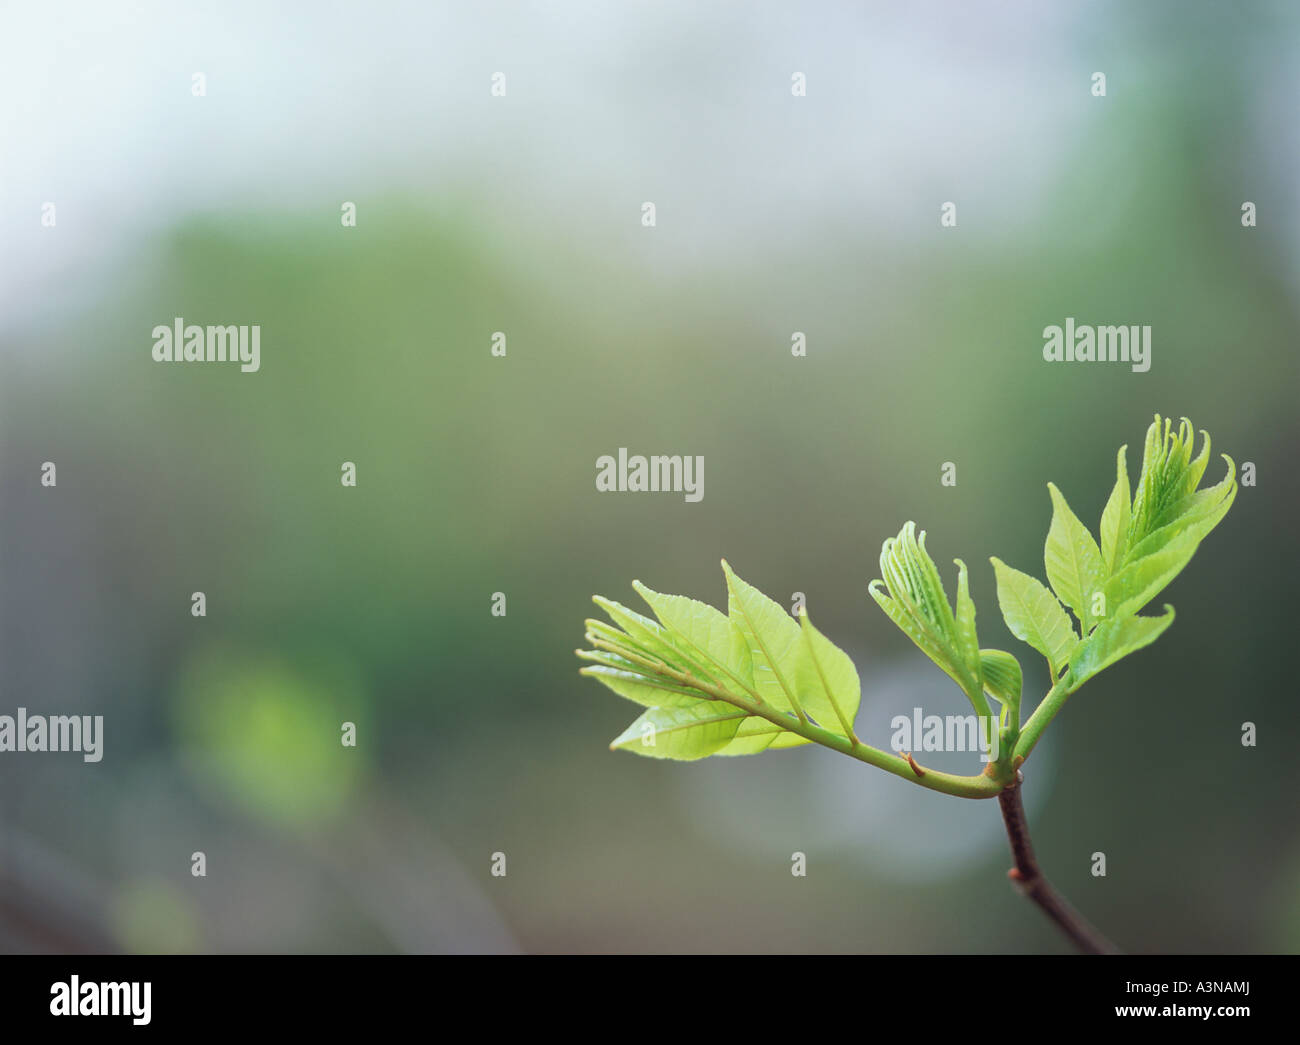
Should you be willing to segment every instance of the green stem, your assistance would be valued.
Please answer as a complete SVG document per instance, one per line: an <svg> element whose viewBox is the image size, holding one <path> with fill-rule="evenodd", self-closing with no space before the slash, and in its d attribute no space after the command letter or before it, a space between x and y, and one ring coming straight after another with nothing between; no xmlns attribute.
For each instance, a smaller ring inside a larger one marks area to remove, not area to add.
<svg viewBox="0 0 1300 1045"><path fill-rule="evenodd" d="M863 743L854 736L844 736L818 726L807 720L799 720L765 703L755 704L689 674L667 667L664 673L686 686L695 688L718 700L727 702L810 741L855 758L925 788L958 797L977 799L997 797L1009 780L987 775L963 776L915 766L913 762Z"/></svg>
<svg viewBox="0 0 1300 1045"><path fill-rule="evenodd" d="M1028 757L1037 743L1043 731L1061 709L1071 692L1068 687L1069 677L1068 671L1042 699L1021 730L1014 751L1016 759L1022 761Z"/></svg>
<svg viewBox="0 0 1300 1045"><path fill-rule="evenodd" d="M756 712L793 732L823 746L839 751L925 788L958 797L977 799L997 797L1005 784L992 777L983 775L965 776L945 773L932 769L923 769L920 776L907 760L846 737L822 729L810 723L793 724L787 715L771 716Z"/></svg>

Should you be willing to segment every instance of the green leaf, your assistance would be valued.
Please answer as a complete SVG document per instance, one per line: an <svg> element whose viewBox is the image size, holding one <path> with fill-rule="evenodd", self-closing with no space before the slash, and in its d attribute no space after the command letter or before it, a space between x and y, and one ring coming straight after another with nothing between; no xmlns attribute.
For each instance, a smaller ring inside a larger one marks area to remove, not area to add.
<svg viewBox="0 0 1300 1045"><path fill-rule="evenodd" d="M1124 454L1121 449L1117 466L1118 480L1102 518L1105 617L1122 618L1135 614L1154 599L1187 565L1202 539L1221 521L1236 497L1235 463L1226 454L1227 472L1221 483L1202 491L1195 488L1205 473L1210 451L1210 437L1205 433L1201 454L1192 459L1194 429L1185 418L1175 433L1170 422L1157 415L1146 435L1142 472L1125 531L1123 501L1127 482L1124 469Z"/></svg>
<svg viewBox="0 0 1300 1045"><path fill-rule="evenodd" d="M729 593L728 616L739 628L748 647L752 663L754 687L764 702L777 709L799 711L799 701L793 685L793 658L800 642L800 629L793 619L781 606L738 577L724 560L723 565Z"/></svg>
<svg viewBox="0 0 1300 1045"><path fill-rule="evenodd" d="M963 609L963 634L959 635L957 621L947 599L937 568L925 549L925 533L916 536L914 523L909 521L895 538L883 542L880 563L883 580L871 581L868 591L886 613L905 634L958 684L979 713L987 713L981 685L977 642L972 643L974 632L973 606ZM883 584L888 594L879 588Z"/></svg>
<svg viewBox="0 0 1300 1045"><path fill-rule="evenodd" d="M690 706L650 708L611 743L611 750L623 750L654 758L681 760L697 760L716 753L728 744L735 735L747 713L728 703L720 701L700 701Z"/></svg>
<svg viewBox="0 0 1300 1045"><path fill-rule="evenodd" d="M805 611L801 616L801 641L793 657L793 680L801 705L828 731L847 737L853 737L852 725L860 704L860 680L852 660L813 626ZM803 745L811 742L757 716L752 716L743 722L734 739L716 753L721 756L745 755Z"/></svg>
<svg viewBox="0 0 1300 1045"><path fill-rule="evenodd" d="M849 738L860 701L860 685L853 661L805 620L802 629L781 607L735 575L725 563L731 619L706 604L680 596L661 594L635 581L635 586L660 619L658 624L606 598L596 600L624 630L597 620L587 621L587 638L598 649L578 652L578 656L593 663L581 671L615 692L663 715L643 715L613 746L653 757L696 758L710 754L740 755L801 745L809 741L769 718L754 714L760 695L769 710L795 726L794 707L802 708L813 722L830 732ZM657 739L654 747L640 743L647 725L654 725ZM756 683L754 664L763 667Z"/></svg>
<svg viewBox="0 0 1300 1045"><path fill-rule="evenodd" d="M1177 431L1172 430L1172 419L1163 419L1157 414L1146 435L1142 470L1139 477L1131 515L1129 547L1137 545L1148 535L1173 521L1181 511L1185 500L1197 487L1208 463L1210 450L1210 438L1205 432L1202 453L1193 461L1191 457L1195 433L1190 421L1183 417Z"/></svg>
<svg viewBox="0 0 1300 1045"><path fill-rule="evenodd" d="M743 721L734 738L714 754L727 757L757 754L767 750L778 750L803 745L812 742L758 716L750 716Z"/></svg>
<svg viewBox="0 0 1300 1045"><path fill-rule="evenodd" d="M1131 512L1130 487L1127 472L1126 445L1121 447L1117 455L1117 478L1102 515L1100 524L1101 546L1100 550L1103 575L1108 577L1118 571L1126 553Z"/></svg>
<svg viewBox="0 0 1300 1045"><path fill-rule="evenodd" d="M1027 643L1047 658L1053 680L1058 678L1078 640L1068 615L1046 586L1032 576L1008 566L998 558L992 556L991 561L995 569L999 605L1008 628L1015 637Z"/></svg>
<svg viewBox="0 0 1300 1045"><path fill-rule="evenodd" d="M853 724L860 702L860 680L852 660L813 626L806 612L801 611L801 641L793 656L793 673L795 686L804 707L817 718L818 724L831 731L847 737L853 736Z"/></svg>
<svg viewBox="0 0 1300 1045"><path fill-rule="evenodd" d="M1059 599L1073 610L1082 625L1082 633L1087 634L1094 622L1090 607L1092 594L1100 587L1103 580L1101 554L1093 537L1075 515L1056 486L1048 483L1054 509L1044 554L1047 578Z"/></svg>
<svg viewBox="0 0 1300 1045"><path fill-rule="evenodd" d="M1073 692L1098 673L1123 657L1152 643L1172 624L1175 615L1173 607L1166 603L1164 616L1156 617L1125 616L1113 618L1100 623L1091 635L1080 643L1071 658L1068 692Z"/></svg>
<svg viewBox="0 0 1300 1045"><path fill-rule="evenodd" d="M1193 541L1184 542L1180 541L1158 552L1130 562L1105 584L1104 593L1108 615L1113 619L1123 618L1139 612L1166 587L1188 563L1196 550L1197 544Z"/></svg>
<svg viewBox="0 0 1300 1045"><path fill-rule="evenodd" d="M633 585L678 643L682 640L704 653L711 662L745 686L753 686L752 658L744 635L735 622L708 604L682 596L661 594L634 580Z"/></svg>
<svg viewBox="0 0 1300 1045"><path fill-rule="evenodd" d="M1226 477L1213 487L1194 492L1184 497L1171 521L1144 535L1128 550L1127 561L1134 561L1153 554L1181 540L1189 540L1197 545L1221 521L1234 501L1236 494L1235 464L1231 458L1223 455L1228 467Z"/></svg>
<svg viewBox="0 0 1300 1045"><path fill-rule="evenodd" d="M982 665L975 623L976 609L970 595L967 567L961 559L954 560L959 570L956 603L956 611L954 617L957 652L975 680L982 685Z"/></svg>
<svg viewBox="0 0 1300 1045"><path fill-rule="evenodd" d="M689 658L673 644L669 635L658 623L637 613L614 601L595 595L592 601L602 608L623 631L635 647L673 667L686 670L692 666ZM588 628L598 634L612 631L609 626L597 621L588 621Z"/></svg>
<svg viewBox="0 0 1300 1045"><path fill-rule="evenodd" d="M1023 678L1022 670L1018 660L1011 654L1000 650L988 649L980 651L985 689L997 699L1004 707L1009 709L1009 717L1018 725Z"/></svg>
<svg viewBox="0 0 1300 1045"><path fill-rule="evenodd" d="M604 609L624 631L624 636L611 637L612 628L598 621L588 621L588 627L603 635L605 641L622 646L630 645L644 654L659 660L676 669L688 671L702 680L720 685L720 673L699 650L680 640L675 634L658 623L612 600L596 596L592 600Z"/></svg>
<svg viewBox="0 0 1300 1045"><path fill-rule="evenodd" d="M595 665L581 668L579 673L594 678L619 695L645 707L670 706L683 706L698 702L701 698L699 691L686 688L665 679L648 676L638 667L624 660L621 667L613 655L578 651L580 657L596 661Z"/></svg>
<svg viewBox="0 0 1300 1045"><path fill-rule="evenodd" d="M1188 564L1204 538L1221 520L1233 502L1236 492L1235 467L1229 459L1229 475L1217 486L1185 499L1186 513L1148 535L1131 550L1128 561L1105 585L1106 606L1113 616L1121 617L1138 612L1159 594Z"/></svg>

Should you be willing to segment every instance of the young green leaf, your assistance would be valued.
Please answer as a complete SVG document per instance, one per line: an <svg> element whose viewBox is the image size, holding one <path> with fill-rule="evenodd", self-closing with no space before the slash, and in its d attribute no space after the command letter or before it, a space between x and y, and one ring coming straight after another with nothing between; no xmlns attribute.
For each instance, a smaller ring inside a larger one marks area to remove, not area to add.
<svg viewBox="0 0 1300 1045"><path fill-rule="evenodd" d="M634 585L661 620L658 624L608 599L596 599L625 630L596 620L587 621L587 638L597 649L577 653L593 663L581 671L622 696L663 714L644 715L615 742L616 747L655 757L696 758L710 754L740 755L810 743L781 724L799 725L794 709L801 708L812 724L840 737L852 737L852 723L860 702L860 683L851 659L812 627L805 614L802 629L781 607L735 575L725 563L733 620L704 603L679 596L663 595L635 581ZM667 741L641 745L639 738L648 726L668 733ZM757 659L764 667L762 697L751 666Z"/></svg>
<svg viewBox="0 0 1300 1045"><path fill-rule="evenodd" d="M1008 628L1015 637L1025 642L1047 658L1053 680L1058 678L1078 640L1069 616L1045 585L1032 576L1010 567L996 557L992 557L997 583L997 598Z"/></svg>
<svg viewBox="0 0 1300 1045"><path fill-rule="evenodd" d="M1132 615L1112 618L1101 622L1090 636L1083 640L1072 654L1068 679L1068 691L1073 692L1098 673L1123 657L1152 643L1172 624L1175 615L1173 607L1166 604L1164 614L1159 617L1141 617Z"/></svg>
<svg viewBox="0 0 1300 1045"><path fill-rule="evenodd" d="M735 622L708 604L682 596L661 594L634 580L633 586L655 613L664 627L678 639L701 651L716 667L742 685L753 688L752 658L744 634Z"/></svg>
<svg viewBox="0 0 1300 1045"><path fill-rule="evenodd" d="M702 678L712 678L712 672L706 668L702 658L692 655L672 638L671 633L656 622L614 601L596 595L593 599L623 630L632 643L648 654L675 668L691 670ZM599 622L593 622L600 627L609 628Z"/></svg>
<svg viewBox="0 0 1300 1045"><path fill-rule="evenodd" d="M597 597L595 601L635 631L634 635L597 620L588 620L586 638L597 649L576 651L579 657L593 662L593 666L582 669L581 673L594 678L621 696L650 707L678 707L704 700L726 699L746 708L757 706L758 698L751 688L728 678L725 683L713 678L715 672L725 678L725 674L709 663L703 652L669 629L662 628L611 601Z"/></svg>
<svg viewBox="0 0 1300 1045"><path fill-rule="evenodd" d="M792 733L769 721L756 716L751 716L743 720L735 736L723 747L713 754L730 757L756 754L769 750L778 750L807 744L811 741Z"/></svg>
<svg viewBox="0 0 1300 1045"><path fill-rule="evenodd" d="M729 596L728 617L738 626L747 644L752 663L755 690L766 703L781 710L791 710L802 717L806 711L801 706L793 685L793 657L800 641L799 628L790 615L778 604L738 577L727 563L723 561Z"/></svg>
<svg viewBox="0 0 1300 1045"><path fill-rule="evenodd" d="M794 682L804 707L819 717L819 725L847 737L853 737L853 724L860 702L860 680L852 660L813 626L806 612L801 610L801 641L793 657ZM828 717L822 709L829 709L834 717Z"/></svg>
<svg viewBox="0 0 1300 1045"><path fill-rule="evenodd" d="M632 673L657 676L680 670L666 663L653 653L641 646L630 636L623 632L604 626L598 621L588 619L585 637L596 649L591 651L578 651L584 658Z"/></svg>
<svg viewBox="0 0 1300 1045"><path fill-rule="evenodd" d="M1100 550L1103 575L1108 577L1118 571L1126 553L1131 512L1130 487L1127 476L1126 445L1121 447L1117 454L1116 481L1103 512L1100 524L1101 545Z"/></svg>
<svg viewBox="0 0 1300 1045"><path fill-rule="evenodd" d="M974 603L970 595L967 567L961 559L954 560L959 570L954 619L957 650L963 662L972 669L971 673L978 680L981 676L981 660L975 622L976 612Z"/></svg>
<svg viewBox="0 0 1300 1045"><path fill-rule="evenodd" d="M581 674L594 678L620 696L646 707L684 706L698 702L701 698L700 692L680 685L668 679L645 674L638 666L615 655L588 651L578 651L578 655L595 663L579 670Z"/></svg>
<svg viewBox="0 0 1300 1045"><path fill-rule="evenodd" d="M1184 499L1185 512L1145 537L1131 549L1125 565L1107 581L1104 589L1106 604L1111 615L1121 617L1138 612L1160 593L1188 564L1204 538L1222 519L1233 502L1236 492L1235 467L1229 458L1229 474L1221 483L1210 489L1196 493Z"/></svg>
<svg viewBox="0 0 1300 1045"><path fill-rule="evenodd" d="M1139 612L1166 587L1189 562L1197 547L1196 542L1175 543L1158 552L1130 562L1105 583L1104 593L1109 617L1120 618Z"/></svg>
<svg viewBox="0 0 1300 1045"><path fill-rule="evenodd" d="M925 532L916 537L915 523L908 521L897 536L883 542L880 563L883 580L873 580L869 586L869 593L901 630L959 685L979 714L988 714L984 699L977 642L975 638L973 605L961 607L962 617L961 633L935 565L925 548Z"/></svg>
<svg viewBox="0 0 1300 1045"><path fill-rule="evenodd" d="M1229 456L1223 455L1228 467L1225 478L1212 487L1194 492L1185 496L1170 520L1156 529L1141 535L1128 551L1126 560L1131 562L1156 553L1178 541L1190 541L1197 545L1220 522L1234 501L1237 490L1235 475L1235 464Z"/></svg>
<svg viewBox="0 0 1300 1045"><path fill-rule="evenodd" d="M690 706L650 708L611 743L611 750L626 750L649 757L679 760L697 760L719 752L735 735L747 713L723 701L700 701Z"/></svg>
<svg viewBox="0 0 1300 1045"><path fill-rule="evenodd" d="M1014 725L1019 725L1019 709L1022 691L1023 674L1018 660L1011 654L1000 650L988 649L980 651L985 689L999 701L1008 711L1008 716Z"/></svg>
<svg viewBox="0 0 1300 1045"><path fill-rule="evenodd" d="M1157 414L1146 435L1143 462L1132 507L1129 540L1130 547L1135 546L1147 536L1175 519L1182 509L1184 501L1198 486L1209 460L1210 444L1209 434L1203 432L1204 440L1202 452L1194 461L1191 457L1195 433L1190 421L1183 417L1177 432L1172 430L1172 419L1163 419Z"/></svg>
<svg viewBox="0 0 1300 1045"><path fill-rule="evenodd" d="M1081 633L1086 635L1094 623L1091 607L1092 597L1103 581L1101 554L1093 537L1073 512L1057 487L1048 483L1054 509L1044 554L1047 578L1059 599L1073 611L1081 624Z"/></svg>

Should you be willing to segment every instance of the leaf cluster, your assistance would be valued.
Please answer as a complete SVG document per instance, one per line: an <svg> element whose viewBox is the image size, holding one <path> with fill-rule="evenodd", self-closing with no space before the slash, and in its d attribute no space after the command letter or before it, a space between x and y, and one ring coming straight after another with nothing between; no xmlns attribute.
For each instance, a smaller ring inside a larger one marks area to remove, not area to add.
<svg viewBox="0 0 1300 1045"><path fill-rule="evenodd" d="M614 624L588 619L586 639L593 648L577 654L592 663L581 671L646 709L611 746L653 757L689 760L715 755L747 755L811 742L791 729L810 723L838 736L853 738L852 723L860 702L860 682L852 660L813 626L805 611L797 622L778 604L738 577L724 560L723 565L728 591L728 610L725 615L710 605L682 596L661 594L634 580L634 587L657 617L655 621L606 598L595 598Z"/></svg>
<svg viewBox="0 0 1300 1045"><path fill-rule="evenodd" d="M1043 554L1049 589L1040 581L993 558L999 603L1010 631L1045 657L1053 680L1071 692L1121 658L1154 642L1174 620L1173 606L1165 605L1162 615L1145 617L1140 613L1188 564L1203 539L1223 518L1236 496L1235 464L1226 454L1227 474L1221 482L1206 489L1198 489L1210 457L1210 437L1204 432L1201 452L1193 458L1194 430L1185 418L1176 429L1158 414L1146 434L1142 467L1135 490L1130 491L1125 446L1117 453L1116 480L1099 522L1099 541L1082 523L1054 484L1048 485L1054 511Z"/></svg>
<svg viewBox="0 0 1300 1045"><path fill-rule="evenodd" d="M989 779L946 777L861 743L852 728L862 694L853 661L814 627L804 610L797 621L774 601L741 579L723 562L728 598L726 614L700 601L654 591L637 581L633 585L655 615L652 619L610 600L595 597L611 621L587 620L584 673L646 710L610 746L653 757L688 760L715 755L745 755L819 741L903 776L914 773L925 786L977 798L989 795ZM1125 446L1117 453L1116 480L1093 537L1054 484L1047 484L1054 510L1043 553L1047 584L992 557L999 605L1010 632L1045 656L1054 686L1026 725L1020 747L1026 755L1066 696L1126 655L1153 643L1173 621L1173 607L1154 617L1140 612L1183 570L1207 534L1222 520L1236 496L1235 464L1225 455L1227 475L1215 486L1199 489L1211 453L1208 433L1194 457L1194 429L1185 418L1178 427L1157 415L1147 432L1137 488L1130 488ZM925 548L925 535L910 521L881 547L881 579L870 582L869 592L888 617L956 683L983 722L991 722L989 697L997 701L1002 757L988 771L999 788L1015 776L1011 756L1020 736L1021 664L1008 651L980 648L966 565L959 559L955 602L949 600L937 567Z"/></svg>

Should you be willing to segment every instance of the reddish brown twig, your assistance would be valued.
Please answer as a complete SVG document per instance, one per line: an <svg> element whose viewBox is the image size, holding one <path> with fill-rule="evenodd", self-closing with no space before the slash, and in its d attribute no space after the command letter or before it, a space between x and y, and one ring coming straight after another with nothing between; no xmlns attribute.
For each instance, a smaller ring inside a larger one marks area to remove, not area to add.
<svg viewBox="0 0 1300 1045"><path fill-rule="evenodd" d="M999 801L1015 865L1007 874L1019 891L1039 905L1052 920L1085 954L1117 954L1118 949L1083 918L1053 887L1039 868L1031 843L1020 793L1020 774L1016 773L1018 782L999 793Z"/></svg>

